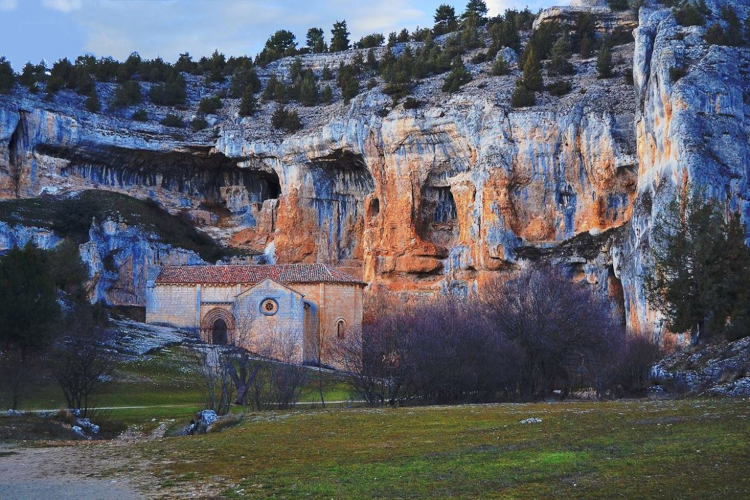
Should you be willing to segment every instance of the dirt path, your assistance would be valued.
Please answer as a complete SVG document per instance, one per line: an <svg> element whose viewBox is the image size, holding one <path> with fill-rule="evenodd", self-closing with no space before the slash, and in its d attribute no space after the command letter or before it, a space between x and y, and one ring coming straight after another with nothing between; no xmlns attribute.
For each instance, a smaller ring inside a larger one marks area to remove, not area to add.
<svg viewBox="0 0 750 500"><path fill-rule="evenodd" d="M64 445L38 448L28 448L11 445L0 445L0 498L4 500L50 500L54 499L69 500L107 500L111 499L138 500L149 497L144 492L153 491L154 480L146 474L129 472L127 477L121 470L130 462L132 448L128 443L115 441L89 443L71 442Z"/></svg>

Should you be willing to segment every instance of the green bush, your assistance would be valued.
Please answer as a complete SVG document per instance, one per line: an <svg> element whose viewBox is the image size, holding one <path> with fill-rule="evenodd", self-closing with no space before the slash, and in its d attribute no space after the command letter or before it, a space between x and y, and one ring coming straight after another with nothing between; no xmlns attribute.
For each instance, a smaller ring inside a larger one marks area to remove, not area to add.
<svg viewBox="0 0 750 500"><path fill-rule="evenodd" d="M523 86L528 90L535 91L539 91L543 89L543 78L541 70L541 65L534 48L532 47L527 56L523 68Z"/></svg>
<svg viewBox="0 0 750 500"><path fill-rule="evenodd" d="M410 97L405 100L403 105L405 110L406 109L416 109L422 106L422 102L412 97Z"/></svg>
<svg viewBox="0 0 750 500"><path fill-rule="evenodd" d="M727 23L725 28L720 23L716 22L708 29L703 39L710 45L739 46L743 44L741 23L734 9L729 6L723 6L721 12L721 17ZM750 23L750 16L746 22Z"/></svg>
<svg viewBox="0 0 750 500"><path fill-rule="evenodd" d="M465 67L461 58L457 55L452 64L452 70L446 77L443 84L442 89L444 92L455 93L465 84L472 80L471 74Z"/></svg>
<svg viewBox="0 0 750 500"><path fill-rule="evenodd" d="M283 129L292 133L300 129L302 125L298 115L296 111L288 111L284 106L279 106L274 112L271 118L271 124L276 129Z"/></svg>
<svg viewBox="0 0 750 500"><path fill-rule="evenodd" d="M697 4L691 1L685 0L678 6L673 9L673 15L678 23L683 26L701 26L705 25L705 16L710 13L706 5L704 0L700 0Z"/></svg>
<svg viewBox="0 0 750 500"><path fill-rule="evenodd" d="M299 83L299 101L305 106L314 106L318 104L319 99L319 95L316 82L312 72L307 70Z"/></svg>
<svg viewBox="0 0 750 500"><path fill-rule="evenodd" d="M333 93L332 88L328 85L326 85L322 90L320 96L320 101L325 104L329 104L332 102L333 98Z"/></svg>
<svg viewBox="0 0 750 500"><path fill-rule="evenodd" d="M241 98L244 94L245 90L249 85L252 89L253 93L258 93L261 89L261 83L254 68L239 68L233 75L230 83L229 96L231 98Z"/></svg>
<svg viewBox="0 0 750 500"><path fill-rule="evenodd" d="M201 99L198 110L202 113L207 114L214 114L223 107L222 101L219 96L213 96L213 97Z"/></svg>
<svg viewBox="0 0 750 500"><path fill-rule="evenodd" d="M536 100L534 92L525 88L521 80L516 81L516 86L512 95L511 103L512 107L516 108L520 108L534 106L536 102Z"/></svg>
<svg viewBox="0 0 750 500"><path fill-rule="evenodd" d="M166 83L153 86L149 93L149 98L153 104L166 106L174 106L186 104L186 83L184 77L179 73L175 71L167 78Z"/></svg>
<svg viewBox="0 0 750 500"><path fill-rule="evenodd" d="M687 73L687 68L670 67L669 72L670 80L674 83L678 81L683 78Z"/></svg>
<svg viewBox="0 0 750 500"><path fill-rule="evenodd" d="M98 95L94 87L90 92L85 102L85 107L89 112L96 113L100 111L101 107Z"/></svg>
<svg viewBox="0 0 750 500"><path fill-rule="evenodd" d="M180 115L169 113L161 120L161 124L168 127L179 128L184 128L184 123Z"/></svg>
<svg viewBox="0 0 750 500"><path fill-rule="evenodd" d="M146 110L144 109L139 109L132 114L132 119L136 121L142 122L146 122L148 119L148 115Z"/></svg>
<svg viewBox="0 0 750 500"><path fill-rule="evenodd" d="M115 108L125 107L138 104L142 102L142 96L140 86L137 82L130 80L118 85L116 90L113 105Z"/></svg>
<svg viewBox="0 0 750 500"><path fill-rule="evenodd" d="M572 85L570 81L561 80L553 83L549 85L547 89L551 95L556 96L560 96L568 94L572 89Z"/></svg>
<svg viewBox="0 0 750 500"><path fill-rule="evenodd" d="M507 63L503 57L499 56L494 62L491 68L491 74L495 76L502 76L510 74L511 71Z"/></svg>
<svg viewBox="0 0 750 500"><path fill-rule="evenodd" d="M623 11L627 10L630 6L628 0L608 0L608 3L611 9L615 11Z"/></svg>
<svg viewBox="0 0 750 500"><path fill-rule="evenodd" d="M249 85L245 90L242 96L239 108L239 115L243 117L250 116L258 111L258 103L255 97L254 93L254 89L252 85Z"/></svg>
<svg viewBox="0 0 750 500"><path fill-rule="evenodd" d="M375 33L373 34L367 35L361 38L360 41L355 44L355 48L360 49L366 49L379 47L383 45L385 41L385 37L379 33Z"/></svg>
<svg viewBox="0 0 750 500"><path fill-rule="evenodd" d="M341 89L344 102L347 103L354 97L359 94L360 89L358 80L356 76L357 71L355 67L351 65L343 65L339 67L337 79L337 84Z"/></svg>
<svg viewBox="0 0 750 500"><path fill-rule="evenodd" d="M208 127L208 122L202 117L195 117L190 123L190 127L193 132L196 132L204 129Z"/></svg>
<svg viewBox="0 0 750 500"><path fill-rule="evenodd" d="M609 78L613 76L612 69L613 71L613 64L612 59L611 52L609 48L606 44L602 44L602 46L599 52L597 60L597 69L599 78Z"/></svg>

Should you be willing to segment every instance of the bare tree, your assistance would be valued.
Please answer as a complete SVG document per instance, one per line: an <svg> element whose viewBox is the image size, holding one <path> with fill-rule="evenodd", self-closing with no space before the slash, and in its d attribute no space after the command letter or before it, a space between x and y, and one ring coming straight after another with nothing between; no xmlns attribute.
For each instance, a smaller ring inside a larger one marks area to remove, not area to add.
<svg viewBox="0 0 750 500"><path fill-rule="evenodd" d="M235 404L246 405L249 401L257 409L265 409L273 407L284 409L295 405L308 381L308 370L298 365L302 360L303 333L297 329L278 326L263 331L256 322L262 319L247 311L238 317L233 340L233 347L223 352L225 360L224 367L236 390Z"/></svg>
<svg viewBox="0 0 750 500"><path fill-rule="evenodd" d="M338 363L346 373L349 384L358 396L371 405L395 404L406 399L404 368L402 361L404 344L403 333L398 327L401 316L393 315L380 318L364 325L361 335L356 334L350 335L336 344L333 351Z"/></svg>
<svg viewBox="0 0 750 500"><path fill-rule="evenodd" d="M623 328L614 317L610 304L592 294L590 289L573 283L551 267L535 266L522 271L519 276L504 283L495 283L483 294L484 310L492 328L517 348L518 375L514 395L523 400L545 397L558 388L563 397L584 380L589 383L591 374L601 368L618 344L624 342Z"/></svg>
<svg viewBox="0 0 750 500"><path fill-rule="evenodd" d="M228 413L234 391L228 367L228 360L223 352L225 346L204 345L195 346L190 355L189 364L202 381L201 387L205 408L216 411L220 416Z"/></svg>
<svg viewBox="0 0 750 500"><path fill-rule="evenodd" d="M93 396L101 392L107 383L112 372L112 359L106 344L109 334L105 326L98 324L93 317L89 308L82 307L74 312L69 320L68 334L58 339L51 349L48 360L52 373L62 389L69 408L81 409L82 416L86 417L93 405Z"/></svg>

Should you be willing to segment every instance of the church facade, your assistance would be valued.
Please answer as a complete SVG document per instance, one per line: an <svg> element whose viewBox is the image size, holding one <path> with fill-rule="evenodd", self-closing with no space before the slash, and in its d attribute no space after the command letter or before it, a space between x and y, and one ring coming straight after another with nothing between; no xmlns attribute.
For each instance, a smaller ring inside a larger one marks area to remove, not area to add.
<svg viewBox="0 0 750 500"><path fill-rule="evenodd" d="M293 264L289 265L237 265L179 266L163 268L155 281L148 283L147 293L146 318L147 323L166 324L196 331L204 342L218 344L233 344L259 354L296 363L315 363L319 359L323 364L337 366L331 351L334 344L361 333L364 283L351 276L323 264Z"/></svg>

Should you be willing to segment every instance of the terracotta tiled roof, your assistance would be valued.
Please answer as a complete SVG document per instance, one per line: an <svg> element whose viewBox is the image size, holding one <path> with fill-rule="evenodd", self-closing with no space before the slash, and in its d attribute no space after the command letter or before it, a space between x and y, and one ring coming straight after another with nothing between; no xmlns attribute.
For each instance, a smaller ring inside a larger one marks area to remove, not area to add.
<svg viewBox="0 0 750 500"><path fill-rule="evenodd" d="M156 280L156 284L253 284L258 283L266 279L271 279L282 284L295 283L340 283L363 284L360 280L340 271L330 268L324 264L292 264L288 265L224 265L182 266L164 267Z"/></svg>

